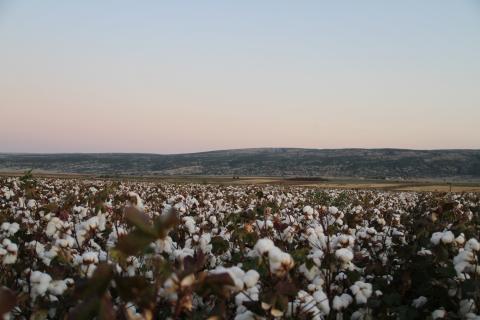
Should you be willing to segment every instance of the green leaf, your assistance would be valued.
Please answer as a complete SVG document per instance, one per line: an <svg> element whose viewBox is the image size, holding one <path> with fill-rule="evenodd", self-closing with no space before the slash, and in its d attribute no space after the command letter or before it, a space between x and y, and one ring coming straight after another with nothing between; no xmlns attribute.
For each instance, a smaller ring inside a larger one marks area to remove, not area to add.
<svg viewBox="0 0 480 320"><path fill-rule="evenodd" d="M212 248L212 252L216 255L220 255L228 251L230 246L230 245L229 241L226 240L220 236L216 236L211 239Z"/></svg>

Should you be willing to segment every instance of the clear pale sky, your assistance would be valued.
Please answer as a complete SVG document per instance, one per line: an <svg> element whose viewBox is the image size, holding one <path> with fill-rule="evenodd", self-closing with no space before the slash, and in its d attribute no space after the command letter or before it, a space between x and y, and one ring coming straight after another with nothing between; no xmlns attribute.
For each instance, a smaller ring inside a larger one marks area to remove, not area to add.
<svg viewBox="0 0 480 320"><path fill-rule="evenodd" d="M249 147L307 147L311 148L390 147L425 149L446 148L480 148L480 4L477 0L383 1L281 1L277 0L223 1L10 1L0 0L0 152L137 152L170 153Z"/></svg>

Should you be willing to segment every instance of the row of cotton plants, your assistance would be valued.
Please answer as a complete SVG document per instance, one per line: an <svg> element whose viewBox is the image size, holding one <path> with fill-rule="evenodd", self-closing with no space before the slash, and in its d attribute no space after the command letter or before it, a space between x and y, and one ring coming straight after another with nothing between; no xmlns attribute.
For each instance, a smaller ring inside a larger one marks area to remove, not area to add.
<svg viewBox="0 0 480 320"><path fill-rule="evenodd" d="M5 319L256 319L480 319L480 196L476 194L393 192L350 190L321 190L312 188L258 185L235 186L98 181L66 179L37 179L28 174L20 178L0 178L0 315Z"/></svg>

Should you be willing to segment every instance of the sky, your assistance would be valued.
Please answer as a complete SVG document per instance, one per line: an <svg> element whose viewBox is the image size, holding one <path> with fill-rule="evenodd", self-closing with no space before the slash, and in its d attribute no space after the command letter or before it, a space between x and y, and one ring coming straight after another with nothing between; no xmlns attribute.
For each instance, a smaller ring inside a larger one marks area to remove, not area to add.
<svg viewBox="0 0 480 320"><path fill-rule="evenodd" d="M0 0L0 152L124 152L179 153L253 147L358 148L411 148L415 149L480 148L480 2L476 0L338 1L292 1L270 0L220 1L103 1L93 0L71 1L24 1Z"/></svg>

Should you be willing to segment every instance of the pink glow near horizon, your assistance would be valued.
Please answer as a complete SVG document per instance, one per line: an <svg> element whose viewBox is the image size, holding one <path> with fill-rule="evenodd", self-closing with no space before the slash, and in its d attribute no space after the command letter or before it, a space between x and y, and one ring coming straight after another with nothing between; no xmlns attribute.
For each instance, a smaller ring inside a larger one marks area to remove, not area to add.
<svg viewBox="0 0 480 320"><path fill-rule="evenodd" d="M479 13L469 2L428 1L422 4L414 1L388 8L376 2L347 10L344 5L306 3L291 7L273 2L256 7L250 3L231 5L190 4L189 9L172 4L147 3L142 6L119 4L115 7L91 1L87 4L19 3L9 1L0 14L0 109L2 121L0 127L0 152L134 152L173 153L253 147L305 147L309 148L382 147L425 149L448 148L480 148L480 91L477 84L480 77ZM430 13L428 3L436 8L435 14Z"/></svg>

